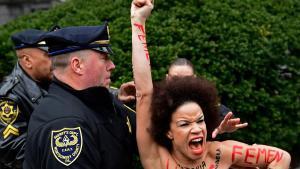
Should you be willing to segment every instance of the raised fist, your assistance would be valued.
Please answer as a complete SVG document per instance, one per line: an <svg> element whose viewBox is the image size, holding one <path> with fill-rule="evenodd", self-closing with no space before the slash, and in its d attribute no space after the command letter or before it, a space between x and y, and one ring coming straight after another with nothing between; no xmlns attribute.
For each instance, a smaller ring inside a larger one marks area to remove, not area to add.
<svg viewBox="0 0 300 169"><path fill-rule="evenodd" d="M133 0L133 4L137 6L138 7L142 7L144 4L145 6L146 0Z"/></svg>
<svg viewBox="0 0 300 169"><path fill-rule="evenodd" d="M131 10L131 18L133 18L137 19L141 21L145 21L150 15L153 8L153 4L154 0L134 0L132 1Z"/></svg>

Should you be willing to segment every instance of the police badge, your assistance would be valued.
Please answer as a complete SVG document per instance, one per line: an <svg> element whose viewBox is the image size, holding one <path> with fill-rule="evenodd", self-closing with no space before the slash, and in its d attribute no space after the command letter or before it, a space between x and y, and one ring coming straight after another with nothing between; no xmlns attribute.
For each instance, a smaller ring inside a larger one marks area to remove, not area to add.
<svg viewBox="0 0 300 169"><path fill-rule="evenodd" d="M13 124L17 118L19 113L19 109L17 104L12 100L8 98L0 98L0 119L2 123L6 126L3 132L3 138L5 139L10 135L14 135L18 136L19 134L19 130L13 126Z"/></svg>
<svg viewBox="0 0 300 169"><path fill-rule="evenodd" d="M80 153L81 153L83 141L82 138L82 134L80 126L75 128L64 128L60 130L53 130L51 134L51 146L52 152L56 159L61 163L67 166L71 164L78 158Z"/></svg>

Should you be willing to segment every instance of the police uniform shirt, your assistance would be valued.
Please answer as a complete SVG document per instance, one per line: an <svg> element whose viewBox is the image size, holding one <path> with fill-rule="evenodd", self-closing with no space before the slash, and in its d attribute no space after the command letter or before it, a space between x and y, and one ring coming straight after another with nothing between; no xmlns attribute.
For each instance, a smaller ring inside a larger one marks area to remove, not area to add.
<svg viewBox="0 0 300 169"><path fill-rule="evenodd" d="M115 107L112 101L112 97L106 88L100 87L95 87L80 91L76 91L56 79L55 82L50 86L48 95L35 110L30 120L26 149L26 157L23 166L24 169L58 169L62 168L95 169L109 169L132 168L132 156L135 146L132 140L132 128L128 114L124 112L120 112L121 109Z"/></svg>

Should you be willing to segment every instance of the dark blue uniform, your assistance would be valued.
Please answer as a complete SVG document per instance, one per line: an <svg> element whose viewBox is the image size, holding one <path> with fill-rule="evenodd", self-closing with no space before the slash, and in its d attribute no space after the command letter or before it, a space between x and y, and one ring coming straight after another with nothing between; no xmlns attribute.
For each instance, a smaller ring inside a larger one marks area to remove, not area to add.
<svg viewBox="0 0 300 169"><path fill-rule="evenodd" d="M109 169L132 168L132 155L136 149L135 140L133 133L134 129L133 123L130 119L133 115L123 108L117 102L112 100L113 98L106 88L100 87L89 88L85 90L77 91L57 80L50 86L49 93L34 112L29 125L26 154L26 158L24 164L24 169L59 169L63 168L94 169Z"/></svg>

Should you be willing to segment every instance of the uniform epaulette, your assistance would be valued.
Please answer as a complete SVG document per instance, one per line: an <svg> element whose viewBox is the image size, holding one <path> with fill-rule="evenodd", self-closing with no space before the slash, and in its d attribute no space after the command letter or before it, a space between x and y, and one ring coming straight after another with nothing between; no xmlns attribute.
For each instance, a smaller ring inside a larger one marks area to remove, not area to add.
<svg viewBox="0 0 300 169"><path fill-rule="evenodd" d="M3 80L2 84L1 82L0 91L0 96L4 96L7 95L7 94L15 85L19 83L19 81L18 77L14 76L12 77L10 76Z"/></svg>

